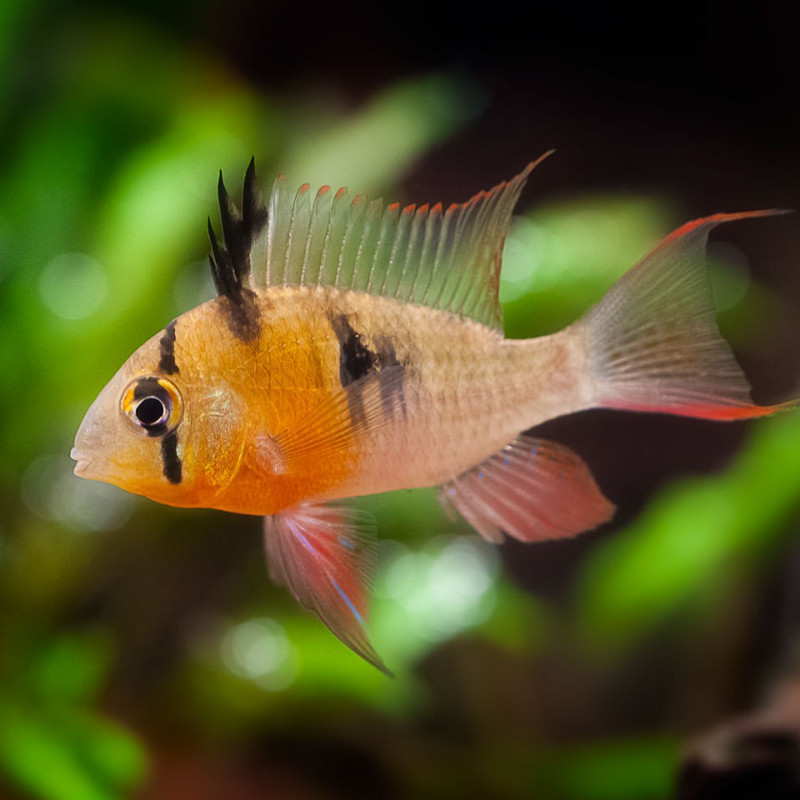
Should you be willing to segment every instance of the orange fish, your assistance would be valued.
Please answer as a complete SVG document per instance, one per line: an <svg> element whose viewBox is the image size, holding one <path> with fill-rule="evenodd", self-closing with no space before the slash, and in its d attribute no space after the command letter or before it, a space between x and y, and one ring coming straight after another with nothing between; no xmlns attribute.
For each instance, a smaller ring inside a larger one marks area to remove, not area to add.
<svg viewBox="0 0 800 800"><path fill-rule="evenodd" d="M609 289L602 301L564 331L532 340L505 340L498 294L502 252L513 208L527 178L540 159L516 177L462 204L403 207L324 186L314 194L306 183L293 193L279 177L265 206L250 162L239 212L219 180L223 244L218 243L210 224L211 268L219 296L179 316L134 353L91 405L78 431L72 455L78 476L104 481L172 506L213 508L264 516L265 543L271 578L287 587L356 653L385 670L365 631L377 540L369 519L339 499L414 487L438 486L442 501L491 542L500 542L504 533L523 541L568 537L608 521L614 512L580 457L566 447L522 432L555 417L598 406L726 420L766 415L791 404L754 406L747 382L716 326L703 254L710 229L722 222L777 213L768 211L716 215L688 223L670 235Z"/></svg>

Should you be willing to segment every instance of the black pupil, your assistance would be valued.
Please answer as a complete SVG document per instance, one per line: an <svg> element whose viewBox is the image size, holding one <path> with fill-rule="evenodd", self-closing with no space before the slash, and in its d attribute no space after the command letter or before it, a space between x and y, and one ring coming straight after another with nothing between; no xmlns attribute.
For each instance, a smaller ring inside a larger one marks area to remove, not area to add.
<svg viewBox="0 0 800 800"><path fill-rule="evenodd" d="M135 410L135 414L138 421L145 426L151 426L162 421L165 414L165 407L162 400L154 396L150 396L143 399L138 405Z"/></svg>

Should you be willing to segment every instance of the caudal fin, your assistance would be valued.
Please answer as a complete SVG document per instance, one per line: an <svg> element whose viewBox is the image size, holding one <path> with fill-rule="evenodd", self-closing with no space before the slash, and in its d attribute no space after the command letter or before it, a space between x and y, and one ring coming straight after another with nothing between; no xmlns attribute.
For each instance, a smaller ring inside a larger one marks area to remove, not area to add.
<svg viewBox="0 0 800 800"><path fill-rule="evenodd" d="M591 310L579 324L585 331L589 366L594 384L594 402L596 406L726 420L766 415L796 405L798 401L769 406L754 405L750 396L750 387L729 346L717 329L709 279L705 264L705 249L710 229L723 222L783 213L771 210L715 215L687 223L664 239L649 255L614 284L600 303Z"/></svg>

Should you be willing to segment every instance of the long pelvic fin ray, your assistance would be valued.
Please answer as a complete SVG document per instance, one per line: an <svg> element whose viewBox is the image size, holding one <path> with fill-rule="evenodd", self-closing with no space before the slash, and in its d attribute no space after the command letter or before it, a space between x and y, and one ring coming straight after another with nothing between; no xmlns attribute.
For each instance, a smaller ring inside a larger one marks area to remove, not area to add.
<svg viewBox="0 0 800 800"><path fill-rule="evenodd" d="M392 675L370 643L366 627L369 614L369 600L377 563L377 542L373 521L365 513L342 506L326 505L305 505L278 515L264 518L264 536L269 572L273 581L289 588L301 605L315 613L340 640L368 662L387 674Z"/></svg>

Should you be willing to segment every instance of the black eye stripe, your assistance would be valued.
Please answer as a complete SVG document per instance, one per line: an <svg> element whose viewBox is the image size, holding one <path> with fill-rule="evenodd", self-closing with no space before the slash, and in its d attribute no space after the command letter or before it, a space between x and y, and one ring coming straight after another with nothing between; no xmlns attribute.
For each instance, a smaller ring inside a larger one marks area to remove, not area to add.
<svg viewBox="0 0 800 800"><path fill-rule="evenodd" d="M183 402L179 389L170 379L163 376L149 376L136 379L128 387L122 397L122 410L134 431L151 439L160 439L161 450L162 472L167 481L172 484L182 483L183 475L182 461L178 449L178 436L177 427L181 421L183 412Z"/></svg>
<svg viewBox="0 0 800 800"><path fill-rule="evenodd" d="M173 484L179 484L182 480L182 463L177 451L178 440L176 431L172 431L162 438L161 444L162 472L169 482Z"/></svg>
<svg viewBox="0 0 800 800"><path fill-rule="evenodd" d="M155 378L146 378L139 381L135 387L133 397L137 401L149 397L155 397L162 401L166 407L170 402L169 393Z"/></svg>
<svg viewBox="0 0 800 800"><path fill-rule="evenodd" d="M173 320L165 329L160 341L160 355L159 370L168 375L178 374L180 371L176 363L175 356L176 330L175 331L176 322Z"/></svg>

